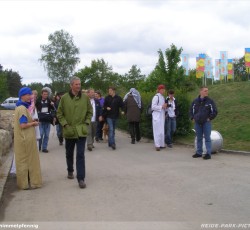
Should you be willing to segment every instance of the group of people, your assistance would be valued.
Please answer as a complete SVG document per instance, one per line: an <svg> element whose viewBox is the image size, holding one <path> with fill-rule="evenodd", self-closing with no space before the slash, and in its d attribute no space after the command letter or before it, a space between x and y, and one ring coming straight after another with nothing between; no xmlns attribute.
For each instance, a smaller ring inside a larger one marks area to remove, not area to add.
<svg viewBox="0 0 250 230"><path fill-rule="evenodd" d="M119 117L120 113L125 114L128 121L132 145L141 140L140 125L140 120L143 109L143 105L140 94L135 88L131 88L123 99L117 94L114 87L109 87L107 96L103 99L100 92L90 89L83 93L81 89L81 80L77 77L73 77L70 82L70 88L69 92L56 95L56 101L50 101L48 89L42 89L41 98L37 99L37 92L32 92L30 88L26 87L21 88L19 92L19 100L15 110L14 135L14 147L16 167L17 184L20 189L32 189L42 187L42 181L38 150L48 153L48 144L51 122L57 125L57 133L60 146L65 141L66 160L67 170L67 179L74 179L74 150L76 146L76 177L80 188L86 188L85 177L85 148L92 152L94 140L98 141L102 139L102 127L105 122L109 125L108 138L108 145L112 150L116 150L115 132L117 120ZM167 98L164 97L165 91L165 85L159 85L157 88L157 93L152 100L152 120L154 141L156 152L165 147L165 142L169 148L173 148L173 135L176 129L176 117L179 115L177 102L174 96L174 91L169 89ZM197 150L193 157L197 158L202 156L202 140L204 134L207 152L203 159L211 159L211 120L215 118L217 114L217 110L215 104L212 99L208 97L208 91L207 87L202 87L198 98L193 101L190 110L190 118L195 121L195 126L197 138ZM52 111L56 111L56 116L50 116ZM165 136L165 128L167 131Z"/></svg>
<svg viewBox="0 0 250 230"><path fill-rule="evenodd" d="M169 90L167 99L164 98L165 90L165 85L159 85L157 89L157 94L153 97L152 102L152 120L153 128L154 140L156 151L159 151L163 148L165 148L165 141L168 147L173 148L172 144L173 134L176 129L176 118L179 114L177 102L174 96L174 90ZM189 114L190 118L194 123L197 140L196 153L191 157L196 158L202 157L203 149L203 136L205 140L206 152L203 158L205 160L211 159L211 135L212 127L211 122L217 115L218 111L215 103L208 95L208 89L205 85L200 88L199 96L193 100L189 110ZM167 131L165 136L165 126Z"/></svg>

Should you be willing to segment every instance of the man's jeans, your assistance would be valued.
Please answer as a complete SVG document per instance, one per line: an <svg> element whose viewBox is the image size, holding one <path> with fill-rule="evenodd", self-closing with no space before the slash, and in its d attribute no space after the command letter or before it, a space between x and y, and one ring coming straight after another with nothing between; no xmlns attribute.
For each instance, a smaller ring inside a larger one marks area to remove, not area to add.
<svg viewBox="0 0 250 230"><path fill-rule="evenodd" d="M108 142L109 146L115 145L115 131L116 123L116 119L108 118L107 117L107 122L109 127Z"/></svg>
<svg viewBox="0 0 250 230"><path fill-rule="evenodd" d="M65 139L66 156L67 168L68 172L74 172L74 165L73 167L74 161L74 154L75 144L76 146L76 165L77 177L78 181L86 179L85 178L85 149L86 137L81 137L77 139Z"/></svg>
<svg viewBox="0 0 250 230"><path fill-rule="evenodd" d="M166 143L167 145L171 145L172 143L172 139L173 135L176 130L176 119L174 116L173 118L169 117L168 118L167 117L165 121L166 135Z"/></svg>
<svg viewBox="0 0 250 230"><path fill-rule="evenodd" d="M47 149L49 138L51 124L48 122L40 122L39 125L40 134L41 138L39 141L39 151L40 149L44 150L48 150Z"/></svg>
<svg viewBox="0 0 250 230"><path fill-rule="evenodd" d="M103 121L98 121L97 124L96 134L96 138L101 139L102 139L103 135L103 133L102 129L105 122Z"/></svg>
<svg viewBox="0 0 250 230"><path fill-rule="evenodd" d="M207 152L205 153L211 155L211 136L210 138L211 132L211 123L212 122L208 121L203 124L197 124L199 123L195 122L195 128L197 139L197 149L196 153L200 155L202 154L203 150L203 136L204 134L206 150Z"/></svg>

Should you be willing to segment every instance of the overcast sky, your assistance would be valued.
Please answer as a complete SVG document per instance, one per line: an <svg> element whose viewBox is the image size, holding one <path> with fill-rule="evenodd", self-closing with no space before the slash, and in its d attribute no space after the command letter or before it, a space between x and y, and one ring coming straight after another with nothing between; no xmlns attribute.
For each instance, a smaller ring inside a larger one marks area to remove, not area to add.
<svg viewBox="0 0 250 230"><path fill-rule="evenodd" d="M76 1L68 0L61 1L57 0L43 1L34 0L26 1L0 0L0 63L4 69L11 69L18 72L23 79L21 83L26 84L33 82L39 82L46 83L50 82L42 65L37 61L41 56L40 44L48 44L48 35L62 29L72 35L76 46L80 49L80 63L75 70L90 66L91 60L103 58L109 65L113 67L113 71L123 74L128 72L133 64L138 66L145 75L149 74L154 68L158 60L157 50L165 51L173 42L178 48L183 47L183 52L190 55L190 68L195 68L195 57L200 53L207 53L213 60L218 59L221 51L228 51L228 58L238 58L244 56L244 49L250 47L250 0L229 0L225 1L213 0L198 0L194 1L188 0L163 1L151 0L112 0L108 1L102 0L80 0Z"/></svg>

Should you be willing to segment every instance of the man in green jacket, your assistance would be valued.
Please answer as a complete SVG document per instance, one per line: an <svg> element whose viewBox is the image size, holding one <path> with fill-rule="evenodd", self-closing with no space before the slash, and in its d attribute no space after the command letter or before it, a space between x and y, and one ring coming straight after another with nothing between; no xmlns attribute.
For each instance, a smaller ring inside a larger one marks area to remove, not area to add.
<svg viewBox="0 0 250 230"><path fill-rule="evenodd" d="M70 82L71 90L67 93L63 95L60 101L57 112L57 117L59 121L63 128L63 135L65 139L66 157L68 176L69 179L74 179L74 168L73 164L74 160L74 149L76 144L76 164L77 178L80 188L86 188L85 179L85 146L87 134L88 126L90 124L92 115L93 113L89 98L85 95L81 93L81 80L77 77L73 77Z"/></svg>

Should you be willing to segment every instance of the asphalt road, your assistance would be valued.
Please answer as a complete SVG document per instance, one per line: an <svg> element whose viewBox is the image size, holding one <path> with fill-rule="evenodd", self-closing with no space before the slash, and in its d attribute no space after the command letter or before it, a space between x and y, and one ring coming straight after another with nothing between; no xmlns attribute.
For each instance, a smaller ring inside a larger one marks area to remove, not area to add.
<svg viewBox="0 0 250 230"><path fill-rule="evenodd" d="M250 157L242 155L221 153L213 154L211 160L193 159L192 155L195 150L189 147L174 145L173 149L166 148L159 152L155 151L153 143L145 139L133 145L130 142L128 134L117 131L116 136L117 149L113 150L107 146L107 143L95 143L95 147L92 152L86 151L86 189L80 189L76 179L72 180L67 179L65 152L64 146L59 146L55 131L52 127L49 143L49 153L39 152L40 156L43 180L43 188L25 191L17 189L15 178L9 176L5 188L0 206L0 229L9 229L7 225L16 225L22 230L29 225L29 229L115 229L165 229L193 229L203 229L207 226L201 224L210 224L225 229L235 229L226 224L230 224L239 230L239 224L250 229L250 172L249 168L250 162Z"/></svg>

